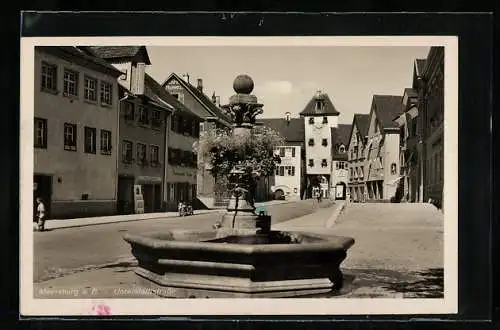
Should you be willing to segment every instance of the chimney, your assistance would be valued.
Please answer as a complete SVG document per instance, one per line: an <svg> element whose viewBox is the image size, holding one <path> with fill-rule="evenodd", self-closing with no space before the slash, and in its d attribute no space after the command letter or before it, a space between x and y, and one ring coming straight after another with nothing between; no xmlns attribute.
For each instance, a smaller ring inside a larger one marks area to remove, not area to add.
<svg viewBox="0 0 500 330"><path fill-rule="evenodd" d="M214 91L212 97L212 101L215 105L216 104L216 100L217 102L215 93Z"/></svg>
<svg viewBox="0 0 500 330"><path fill-rule="evenodd" d="M216 105L219 106L220 106L220 96L216 96Z"/></svg>
<svg viewBox="0 0 500 330"><path fill-rule="evenodd" d="M197 79L197 89L201 92L203 93L203 83L202 79Z"/></svg>
<svg viewBox="0 0 500 330"><path fill-rule="evenodd" d="M137 63L134 65L132 65L131 84L131 91L133 94L140 95L144 94L144 87L145 67L145 63Z"/></svg>

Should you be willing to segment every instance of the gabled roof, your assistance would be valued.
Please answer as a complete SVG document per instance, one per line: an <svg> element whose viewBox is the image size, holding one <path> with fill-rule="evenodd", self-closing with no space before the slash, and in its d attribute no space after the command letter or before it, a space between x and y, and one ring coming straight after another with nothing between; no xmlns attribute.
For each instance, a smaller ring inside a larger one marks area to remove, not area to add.
<svg viewBox="0 0 500 330"><path fill-rule="evenodd" d="M172 73L164 82L161 86L165 87L169 81L173 78L177 80L194 98L198 100L201 105L210 113L215 117L225 122L230 125L233 123L232 119L220 109L217 105L212 102L211 98L206 95L197 88L191 84L187 82L176 74Z"/></svg>
<svg viewBox="0 0 500 330"><path fill-rule="evenodd" d="M355 114L353 120L353 125L355 125L362 136L365 137L368 135L369 126L370 122L370 115L368 114Z"/></svg>
<svg viewBox="0 0 500 330"><path fill-rule="evenodd" d="M76 47L70 46L36 46L36 49L56 56L68 57L77 64L91 69L103 71L116 77L118 77L124 73L113 66L104 60L98 57L93 56L83 51Z"/></svg>
<svg viewBox="0 0 500 330"><path fill-rule="evenodd" d="M265 126L274 130L280 134L287 142L304 142L304 124L303 119L299 118L290 118L290 122L283 118L263 118L258 121Z"/></svg>
<svg viewBox="0 0 500 330"><path fill-rule="evenodd" d="M427 61L425 60L427 59L417 59L415 60L416 66L416 74L417 76L421 76L423 72Z"/></svg>
<svg viewBox="0 0 500 330"><path fill-rule="evenodd" d="M326 93L322 93L315 96L309 101L304 109L300 114L302 116L318 116L331 115L335 115L335 116L340 114L336 109L328 95ZM321 111L316 110L316 100L321 100L324 102Z"/></svg>
<svg viewBox="0 0 500 330"><path fill-rule="evenodd" d="M413 82L412 86L415 90L416 89L419 87L417 83L417 78L421 76L422 76L423 72L425 68L426 63L426 59L417 59L414 61L413 70Z"/></svg>
<svg viewBox="0 0 500 330"><path fill-rule="evenodd" d="M204 119L192 111L179 101L167 91L155 80L149 74L145 73L145 85L151 89L154 94L152 99L157 102L165 103L173 107L175 110L183 112L195 117L201 121L205 120ZM156 99L155 94L157 97Z"/></svg>
<svg viewBox="0 0 500 330"><path fill-rule="evenodd" d="M332 154L332 158L338 160L343 160L347 159L347 153L348 145L350 137L352 125L348 124L339 124L338 127L332 127L331 129L332 143L331 141ZM342 145L344 145L346 151L342 154L338 153L338 148Z"/></svg>
<svg viewBox="0 0 500 330"><path fill-rule="evenodd" d="M132 59L140 57L147 66L151 64L147 50L145 46L82 46L80 48L96 56L109 61L116 60Z"/></svg>
<svg viewBox="0 0 500 330"><path fill-rule="evenodd" d="M382 129L398 128L398 125L392 120L396 117L404 112L402 104L402 96L384 95L373 95L373 99L372 103L374 107L375 113L380 123Z"/></svg>
<svg viewBox="0 0 500 330"><path fill-rule="evenodd" d="M352 125L351 125L348 138L348 141L346 145L348 147L350 144L352 136L353 129L356 127L360 135L364 138L366 138L368 134L369 127L370 121L370 115L368 114L354 114L353 119ZM362 142L365 143L364 139Z"/></svg>

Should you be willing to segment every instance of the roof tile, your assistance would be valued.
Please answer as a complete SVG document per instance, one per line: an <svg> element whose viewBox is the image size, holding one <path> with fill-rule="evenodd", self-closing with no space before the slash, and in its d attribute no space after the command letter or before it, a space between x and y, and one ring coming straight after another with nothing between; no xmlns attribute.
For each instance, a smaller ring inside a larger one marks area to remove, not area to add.
<svg viewBox="0 0 500 330"><path fill-rule="evenodd" d="M338 115L340 114L336 109L328 95L325 93L320 94L320 95L312 97L304 109L300 114L304 116L327 115ZM324 100L324 108L320 111L316 110L316 100Z"/></svg>

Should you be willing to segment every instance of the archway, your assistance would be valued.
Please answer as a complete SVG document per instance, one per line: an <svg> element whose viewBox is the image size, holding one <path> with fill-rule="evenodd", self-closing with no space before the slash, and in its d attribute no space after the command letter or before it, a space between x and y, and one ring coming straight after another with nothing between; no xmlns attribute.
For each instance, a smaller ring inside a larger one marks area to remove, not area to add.
<svg viewBox="0 0 500 330"><path fill-rule="evenodd" d="M277 189L274 193L274 199L277 200L283 200L285 199L285 195L283 190L281 189Z"/></svg>

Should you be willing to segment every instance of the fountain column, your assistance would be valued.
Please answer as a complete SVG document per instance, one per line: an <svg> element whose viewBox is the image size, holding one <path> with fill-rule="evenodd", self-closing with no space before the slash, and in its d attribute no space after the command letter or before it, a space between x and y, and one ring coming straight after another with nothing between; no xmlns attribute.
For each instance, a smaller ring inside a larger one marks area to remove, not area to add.
<svg viewBox="0 0 500 330"><path fill-rule="evenodd" d="M232 170L229 176L229 180L230 184L233 188L231 197L227 209L227 213L223 216L222 227L223 230L230 229L237 232L246 231L255 232L258 228L258 224L259 216L254 213L255 209L254 204L253 185L256 175L253 171L249 172L243 165L236 165ZM236 94L230 97L229 104L224 106L231 114L234 122L232 134L235 139L246 139L251 138L253 128L255 124L256 115L262 114L263 104L257 103L257 97L251 94L254 87L254 83L251 77L247 75L240 75L235 78L233 88ZM243 154L243 150L239 150Z"/></svg>

